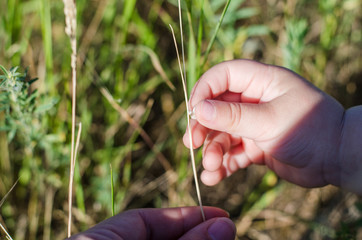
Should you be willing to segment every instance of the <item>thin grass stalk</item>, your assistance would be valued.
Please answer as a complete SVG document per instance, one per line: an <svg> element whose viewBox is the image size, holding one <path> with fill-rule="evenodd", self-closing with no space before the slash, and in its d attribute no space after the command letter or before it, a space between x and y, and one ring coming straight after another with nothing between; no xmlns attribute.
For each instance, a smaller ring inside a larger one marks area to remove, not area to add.
<svg viewBox="0 0 362 240"><path fill-rule="evenodd" d="M33 189L36 187L33 185L30 187L34 190L32 191L31 191L28 205L27 209L28 223L28 230L27 239L30 240L36 240L36 237L39 225L40 210L39 197L39 189ZM35 182L36 181L32 182L35 183Z"/></svg>
<svg viewBox="0 0 362 240"><path fill-rule="evenodd" d="M81 134L82 130L82 123L79 123L78 126L78 130L76 142L75 147L75 158L76 156L76 155L79 149L80 139Z"/></svg>
<svg viewBox="0 0 362 240"><path fill-rule="evenodd" d="M162 66L159 58L155 52L150 48L146 46L142 45L141 46L133 47L134 48L139 50L147 54L150 58L152 64L154 68L165 82L171 90L175 91L176 89L175 87L169 79Z"/></svg>
<svg viewBox="0 0 362 240"><path fill-rule="evenodd" d="M5 233L7 239L9 240L13 240L2 224L0 223L1 230Z"/></svg>
<svg viewBox="0 0 362 240"><path fill-rule="evenodd" d="M95 36L103 19L104 14L106 9L108 6L108 0L104 0L106 1L99 1L99 3L96 9L98 9L97 10L83 37L82 40L79 45L78 54L78 63L80 63L78 66L83 64L86 54L88 51L90 45L94 39Z"/></svg>
<svg viewBox="0 0 362 240"><path fill-rule="evenodd" d="M2 206L8 196L12 191L15 187L19 180L19 177L10 189L1 200L0 203L0 208Z"/></svg>
<svg viewBox="0 0 362 240"><path fill-rule="evenodd" d="M9 194L10 194L17 184L19 180L18 178L17 180L10 189L1 200L0 203L0 207L2 206ZM5 234L7 239L12 240L11 236L9 234L6 230L4 226L0 223L0 227L1 229ZM0 66L1 68L1 64Z"/></svg>
<svg viewBox="0 0 362 240"><path fill-rule="evenodd" d="M224 8L221 16L219 20L215 29L215 31L207 47L207 49L204 55L204 59L202 64L201 66L201 70L207 62L208 56L215 41L220 28L226 13L231 2L231 0L228 0Z"/></svg>
<svg viewBox="0 0 362 240"><path fill-rule="evenodd" d="M130 115L125 109L121 107L105 87L104 87L97 85L99 89L102 94L116 111L120 114L122 118L126 120L132 127L138 131L140 135L151 150L156 154L157 158L165 170L170 173L174 172L171 165L166 158L153 142L149 135L146 132Z"/></svg>
<svg viewBox="0 0 362 240"><path fill-rule="evenodd" d="M190 153L191 159L194 178L197 195L198 201L200 206L201 214L204 222L206 220L205 217L203 209L201 197L198 180L195 159L194 155L193 144L192 131L190 125L190 118L191 112L189 108L188 100L187 81L186 68L184 48L184 40L183 31L182 16L181 5L180 0L178 0L179 19L181 39L182 55L182 62L184 73L185 74L182 74L181 63L176 39L172 26L170 26L172 31L175 46L177 54L180 70L183 87L185 97L185 101L187 113L187 122L190 144ZM190 31L193 33L191 21L191 18L189 21L190 27ZM193 35L192 33L192 37L194 37ZM191 14L188 15L191 16Z"/></svg>
<svg viewBox="0 0 362 240"><path fill-rule="evenodd" d="M114 188L113 173L112 164L110 164L110 168L111 182L111 206L112 216L116 215L115 214L114 201Z"/></svg>
<svg viewBox="0 0 362 240"><path fill-rule="evenodd" d="M183 75L182 66L178 49L177 44L176 38L172 26L170 25L175 46L179 65L181 78L182 80L184 94L187 113L187 122L188 130L190 145L190 153L193 172L196 190L198 200L202 217L203 221L205 221L206 220L204 212L202 203L197 174L196 166L193 147L192 131L190 125L190 115L192 111L191 112L189 108L188 99L187 88L185 79Z"/></svg>
<svg viewBox="0 0 362 240"><path fill-rule="evenodd" d="M72 206L73 178L74 176L75 158L76 153L75 140L76 104L76 66L77 52L76 29L76 5L75 1L71 0L63 0L64 4L64 10L66 26L65 27L65 31L68 36L70 40L72 52L71 57L72 79L72 118L71 141L71 153L70 170L68 194L68 238L71 234ZM81 131L81 124L77 135L79 136Z"/></svg>
<svg viewBox="0 0 362 240"><path fill-rule="evenodd" d="M52 230L51 225L52 219L52 215L54 200L55 190L52 186L48 186L47 188L47 192L45 196L44 213L44 219L43 236L43 240L50 240L51 238L51 232Z"/></svg>
<svg viewBox="0 0 362 240"><path fill-rule="evenodd" d="M73 166L72 185L72 187L74 183L74 179L76 180L78 184L78 188L76 189L77 205L78 208L85 213L85 209L84 202L83 192L82 188L80 186L79 188L80 182L80 174L79 163L75 160L77 159L77 155L79 148L80 138L82 131L82 123L79 123L78 128L77 139L75 143L74 157ZM78 166L78 173L79 174L75 175L75 169L77 164ZM79 191L82 191L81 193L81 197L79 200ZM77 178L74 176L78 176Z"/></svg>
<svg viewBox="0 0 362 240"><path fill-rule="evenodd" d="M79 123L77 138L73 152L73 159L71 159L70 173L69 186L68 212L68 237L72 236L71 235L72 214L72 209L73 189L74 173L76 158L76 154L78 151L82 127L81 123Z"/></svg>
<svg viewBox="0 0 362 240"><path fill-rule="evenodd" d="M155 154L160 163L171 178L174 173L175 173L171 165L167 159L159 149L153 142L152 140L145 130L141 127L139 123L133 119L131 115L123 108L119 105L119 103L115 100L111 94L108 89L103 86L99 86L101 85L96 81L94 81L94 83L98 88L101 93L107 100L109 102L113 109L117 111L123 119L127 121L129 125L139 132L139 134L145 142L146 144ZM100 80L100 76L98 74L94 69L93 65L91 65L89 61L86 61L86 64L89 69L93 69L94 76L96 76L98 80Z"/></svg>

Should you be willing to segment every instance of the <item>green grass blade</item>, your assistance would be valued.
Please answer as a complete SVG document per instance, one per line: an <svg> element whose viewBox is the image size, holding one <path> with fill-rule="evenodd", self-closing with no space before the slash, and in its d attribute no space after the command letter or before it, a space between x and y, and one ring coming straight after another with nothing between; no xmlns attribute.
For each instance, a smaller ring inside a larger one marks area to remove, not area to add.
<svg viewBox="0 0 362 240"><path fill-rule="evenodd" d="M196 59L196 42L195 35L193 27L193 19L191 11L188 7L187 9L187 16L189 28L188 52L188 59L187 70L188 76L187 78L184 76L187 86L187 92L191 92L192 88L195 84L197 80L196 73L197 64Z"/></svg>
<svg viewBox="0 0 362 240"><path fill-rule="evenodd" d="M6 78L9 74L5 67L4 68L1 64L0 67L0 68L2 71L6 76Z"/></svg>
<svg viewBox="0 0 362 240"><path fill-rule="evenodd" d="M195 36L191 34L190 33L188 44L188 64L187 68L188 70L188 74L187 89L188 93L191 93L191 91L197 80L197 74L196 76L198 65L196 59L196 47Z"/></svg>
<svg viewBox="0 0 362 240"><path fill-rule="evenodd" d="M134 10L135 10L136 0L128 0L124 2L122 17L122 21L121 19L122 25L122 36L121 43L122 45L125 44L127 37L129 23L132 17Z"/></svg>
<svg viewBox="0 0 362 240"><path fill-rule="evenodd" d="M75 164L75 169L74 180L76 185L75 192L77 206L84 214L86 211L84 196L84 192L81 180L80 172L79 161L76 161Z"/></svg>
<svg viewBox="0 0 362 240"><path fill-rule="evenodd" d="M16 23L16 17L17 11L16 13L17 7L16 9L17 4L18 4L16 0L8 0L7 3L6 17L6 21L5 25L7 34L9 34L9 39L7 47L9 47L12 43L13 42L15 37L14 36L15 30L14 30Z"/></svg>
<svg viewBox="0 0 362 240"><path fill-rule="evenodd" d="M226 13L230 4L231 0L228 0L224 8L221 16L219 20L215 29L215 31L209 43L206 51L204 55L204 60L202 65L201 66L202 69L208 58L208 56L213 45L216 39L216 37L220 28Z"/></svg>
<svg viewBox="0 0 362 240"><path fill-rule="evenodd" d="M203 8L204 4L204 0L201 1L200 15L198 27L197 45L196 63L199 65L201 57L201 51L203 34L204 26L203 27L204 17L204 12ZM201 69L202 68L198 67L196 71L196 77L197 79L200 77L200 73Z"/></svg>
<svg viewBox="0 0 362 240"><path fill-rule="evenodd" d="M184 41L183 29L182 16L181 4L180 0L178 0L179 19L180 33L181 43L181 47L182 63L184 75L185 81L187 82L186 66L185 59Z"/></svg>
<svg viewBox="0 0 362 240"><path fill-rule="evenodd" d="M47 88L51 90L52 93L56 88L55 87L53 76L53 61L52 40L52 25L51 20L50 1L46 0L40 0L39 5L40 3L39 13L40 11L41 23L42 35L43 41L45 60L47 73L46 74L47 84Z"/></svg>

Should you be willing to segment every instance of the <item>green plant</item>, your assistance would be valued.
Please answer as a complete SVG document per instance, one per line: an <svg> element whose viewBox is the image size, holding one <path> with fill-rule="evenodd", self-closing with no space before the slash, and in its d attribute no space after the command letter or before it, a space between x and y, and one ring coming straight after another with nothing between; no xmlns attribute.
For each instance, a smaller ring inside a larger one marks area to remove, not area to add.
<svg viewBox="0 0 362 240"><path fill-rule="evenodd" d="M186 125L184 100L178 73L175 53L168 25L178 26L177 0L105 0L99 1L77 0L77 100L76 121L82 123L82 134L74 174L73 232L81 231L112 215L112 204L115 213L132 208L196 205L192 181L192 171L187 150L181 141ZM66 238L67 202L69 172L70 138L71 87L69 80L71 53L69 39L64 32L64 6L62 1L26 0L0 1L0 63L7 66L29 66L27 75L38 76L39 80L27 85L27 100L34 92L33 108L46 107L42 113L30 112L26 128L33 129L36 137L27 146L22 130L13 131L5 121L5 91L1 89L0 134L0 195L4 196L20 175L20 180L0 209L0 213L9 234L19 240L32 239L62 239ZM298 44L303 49L298 66L302 76L334 91L339 100L352 99L349 104L358 104L359 87L361 55L361 0L313 1L296 1L292 0L258 1L231 0L216 36L217 27L228 0L187 0L183 2L187 68L188 76L188 91L200 75L210 67L224 60L246 57L245 42L257 40L264 44L261 61L273 64L283 65L282 44L288 43L285 24L292 19L307 19L308 34ZM214 187L200 186L204 204L221 207L229 211L233 220L237 223L243 214L257 208L260 213L250 224L245 233L245 238L255 238L255 229L275 239L289 239L283 235L300 227L263 228L263 213L275 209L278 202L292 197L295 192L302 195L303 190L290 185L261 187L264 181L258 168L252 167L241 171ZM277 211L291 211L300 203L289 200L287 205ZM355 83L355 92L344 92L350 82ZM196 151L196 165L201 163L202 151ZM206 59L206 53L212 37L217 36ZM110 184L110 163L112 167L114 186ZM317 231L308 225L308 233L312 234ZM322 220L316 217L310 221L318 223ZM265 226L271 226L269 220L265 218ZM24 75L21 67L15 71ZM329 218L319 212L322 219ZM45 107L55 101L54 106ZM328 204L326 199L320 206ZM296 224L303 224L293 218ZM277 224L279 219L271 219ZM180 34L175 27L176 35Z"/></svg>
<svg viewBox="0 0 362 240"><path fill-rule="evenodd" d="M49 157L57 157L61 158L61 152L57 152L59 149L56 145L62 142L61 136L49 132L46 126L48 118L47 114L60 100L56 97L47 97L43 95L39 95L37 90L31 92L30 87L37 79L31 79L28 75L27 71L23 73L18 72L18 66L7 71L2 65L0 68L3 73L0 77L0 113L3 117L0 126L0 132L6 132L8 145L5 149L1 149L1 152L8 152L11 159L10 165L12 170L8 172L9 176L1 176L4 178L14 179L10 172L14 171L21 185L22 191L28 187L32 188L36 186L40 190L45 187L54 188L59 188L59 181L54 173L46 171L59 166L59 163L49 161ZM41 196L40 192L36 191L32 193L33 198L30 200L29 205L36 204ZM36 235L37 221L33 221L29 226L30 237ZM39 157L39 152L46 152L44 162ZM35 216L29 215L29 220L33 220Z"/></svg>
<svg viewBox="0 0 362 240"><path fill-rule="evenodd" d="M283 65L287 68L292 70L300 74L300 70L302 58L302 54L305 48L305 38L308 31L308 24L306 19L291 19L286 22L286 26L287 42L283 48L283 59L284 63Z"/></svg>
<svg viewBox="0 0 362 240"><path fill-rule="evenodd" d="M216 1L202 0L196 1L185 1L184 8L186 12L187 19L185 24L188 28L185 34L188 39L186 42L187 62L187 81L188 91L190 92L195 83L205 69L207 63L210 65L224 60L223 52L229 49L234 49L235 39L240 39L242 44L248 37L264 35L268 33L269 29L264 25L253 24L249 26L236 27L237 22L257 15L261 12L255 7L242 7L246 0L227 1L221 0ZM217 40L218 40L221 47L214 48L214 55L221 54L217 57L210 58L210 53ZM238 48L235 52L236 57L241 52ZM169 1L171 2L176 5L176 1Z"/></svg>
<svg viewBox="0 0 362 240"><path fill-rule="evenodd" d="M30 93L30 86L38 79L30 79L26 72L22 73L18 73L18 67L13 68L8 71L2 66L0 67L4 74L0 76L1 84L0 82L1 104L0 111L5 112L5 122L1 129L8 132L8 141L11 142L17 133L24 143L29 149L24 151L28 154L33 153L34 142L38 143L41 147L41 141L45 138L46 134L42 128L41 123L41 117L58 102L58 98L43 99L44 102L40 104L37 101L38 93L36 90Z"/></svg>

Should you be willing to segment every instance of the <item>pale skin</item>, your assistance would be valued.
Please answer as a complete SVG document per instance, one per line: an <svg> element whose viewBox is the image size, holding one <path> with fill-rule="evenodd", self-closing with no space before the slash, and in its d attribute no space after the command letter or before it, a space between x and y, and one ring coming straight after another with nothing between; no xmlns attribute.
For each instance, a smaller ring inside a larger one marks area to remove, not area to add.
<svg viewBox="0 0 362 240"><path fill-rule="evenodd" d="M241 168L244 168L251 164L263 164L267 166L282 178L301 186L308 187L320 187L329 184L340 186L357 193L362 193L361 183L362 177L362 146L360 139L362 135L362 105L346 110L334 99L314 86L306 80L291 71L280 67L263 64L248 60L235 60L216 65L205 73L194 86L190 99L190 108L194 110L194 119L191 125L193 137L193 144L195 148L203 146L203 171L201 177L202 182L207 185L214 185ZM184 137L185 146L189 146L188 130Z"/></svg>

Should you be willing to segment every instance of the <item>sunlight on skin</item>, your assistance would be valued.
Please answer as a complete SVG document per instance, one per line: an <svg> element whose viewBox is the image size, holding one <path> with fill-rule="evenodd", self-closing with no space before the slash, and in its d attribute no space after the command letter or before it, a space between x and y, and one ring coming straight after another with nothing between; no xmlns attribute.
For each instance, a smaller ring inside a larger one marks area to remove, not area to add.
<svg viewBox="0 0 362 240"><path fill-rule="evenodd" d="M193 129L193 141L195 149L204 144L203 157L203 164L205 169L200 177L205 185L214 185L240 168L244 168L250 164L264 164L274 171L281 177L293 183L306 187L319 187L331 183L338 185L338 151L339 141L342 130L341 124L344 114L344 108L335 100L298 75L284 68L263 64L248 60L234 60L216 65L205 73L195 85L190 98L190 105L194 110L194 122L190 125ZM187 131L183 139L185 144L189 147Z"/></svg>

